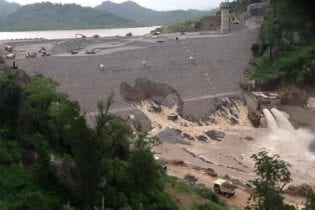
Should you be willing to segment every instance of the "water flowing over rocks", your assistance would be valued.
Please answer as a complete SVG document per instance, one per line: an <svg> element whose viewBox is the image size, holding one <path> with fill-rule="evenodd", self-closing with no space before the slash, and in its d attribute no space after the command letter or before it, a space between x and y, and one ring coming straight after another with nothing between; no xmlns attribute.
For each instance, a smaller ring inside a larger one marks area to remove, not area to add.
<svg viewBox="0 0 315 210"><path fill-rule="evenodd" d="M314 166L315 160L315 154L311 151L310 146L315 140L315 134L310 130L303 128L295 128L290 121L290 116L286 113L275 108L271 109L272 110L266 109L263 110L267 124L268 131L259 139L261 145L261 149L266 150L272 154L280 154L282 159L286 161L292 165L290 169L295 179L294 181L298 181L300 183L304 180L308 180L309 183L315 178L312 171L315 170ZM302 172L308 167L309 172Z"/></svg>

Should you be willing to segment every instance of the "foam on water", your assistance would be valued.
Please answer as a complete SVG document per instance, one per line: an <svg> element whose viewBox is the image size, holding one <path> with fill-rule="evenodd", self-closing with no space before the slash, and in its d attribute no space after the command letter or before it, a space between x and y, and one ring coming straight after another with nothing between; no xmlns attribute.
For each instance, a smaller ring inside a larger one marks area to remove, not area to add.
<svg viewBox="0 0 315 210"><path fill-rule="evenodd" d="M275 131L279 130L278 124L277 123L271 112L267 109L264 109L263 112L265 116L267 123L268 128L272 131L277 132Z"/></svg>
<svg viewBox="0 0 315 210"><path fill-rule="evenodd" d="M310 152L309 146L311 142L315 140L315 135L310 130L303 128L295 129L290 121L287 114L274 108L271 111L267 109L263 110L267 122L267 126L268 130L264 134L259 140L259 144L260 148L272 154L279 154L281 159L291 164L292 166L290 169L292 173L297 175L297 180L301 181L310 180L314 180L315 176L315 153Z"/></svg>

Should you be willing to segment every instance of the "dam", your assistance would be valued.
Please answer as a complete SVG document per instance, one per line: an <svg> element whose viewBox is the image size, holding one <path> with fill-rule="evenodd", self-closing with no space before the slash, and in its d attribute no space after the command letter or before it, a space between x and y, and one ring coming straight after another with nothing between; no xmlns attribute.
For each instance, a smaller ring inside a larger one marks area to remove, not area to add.
<svg viewBox="0 0 315 210"><path fill-rule="evenodd" d="M112 90L115 95L115 103L112 108L118 110L127 110L133 108L120 97L120 86L122 82L133 84L136 78L146 78L154 82L166 84L177 90L183 100L203 100L205 96L240 91L239 83L251 57L251 45L256 41L259 28L242 27L225 35L209 33L202 34L196 33L187 34L179 37L179 40L175 40L176 35L146 36L126 38L119 37L95 39L91 38L84 40L77 39L53 41L46 40L42 41L17 42L11 43L17 51L22 50L34 51L43 46L51 53L51 57L38 57L30 59L25 59L23 53L16 58L16 64L27 73L31 75L41 74L51 78L58 82L60 90L68 94L74 100L78 101L85 112L95 112L97 101L106 99ZM90 49L98 50L96 55L87 55L83 53L76 55L71 55L69 51L79 44L83 50ZM99 64L103 64L104 71L100 71ZM195 63L191 62L190 57L194 57ZM145 60L146 66L142 65Z"/></svg>

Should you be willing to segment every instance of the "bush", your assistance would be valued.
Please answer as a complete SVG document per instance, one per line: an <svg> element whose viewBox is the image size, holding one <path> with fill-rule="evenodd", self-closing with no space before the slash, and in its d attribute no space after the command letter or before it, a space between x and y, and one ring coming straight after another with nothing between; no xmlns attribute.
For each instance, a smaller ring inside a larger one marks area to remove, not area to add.
<svg viewBox="0 0 315 210"><path fill-rule="evenodd" d="M227 210L227 208L221 206L215 203L211 202L203 202L205 203L201 203L195 204L193 209L196 210Z"/></svg>
<svg viewBox="0 0 315 210"><path fill-rule="evenodd" d="M186 176L185 174L184 180L188 182L188 183L192 185L196 184L196 183L198 180L195 176L188 174Z"/></svg>

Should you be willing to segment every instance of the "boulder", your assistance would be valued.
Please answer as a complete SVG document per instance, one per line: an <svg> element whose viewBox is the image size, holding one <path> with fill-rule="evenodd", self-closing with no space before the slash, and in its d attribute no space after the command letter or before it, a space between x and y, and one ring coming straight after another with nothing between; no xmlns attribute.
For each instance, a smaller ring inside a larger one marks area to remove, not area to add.
<svg viewBox="0 0 315 210"><path fill-rule="evenodd" d="M161 105L164 106L171 107L175 105L176 105L178 100L176 95L172 94L170 95L165 96L167 97L163 96L154 96L152 100L156 103Z"/></svg>
<svg viewBox="0 0 315 210"><path fill-rule="evenodd" d="M310 97L307 102L307 107L313 111L315 111L315 97Z"/></svg>
<svg viewBox="0 0 315 210"><path fill-rule="evenodd" d="M151 122L147 116L140 111L138 110L134 110L136 111L126 112L121 112L114 114L125 121L134 129L139 132L144 132L144 133L148 132L152 130L152 127Z"/></svg>
<svg viewBox="0 0 315 210"><path fill-rule="evenodd" d="M209 168L205 170L206 174L212 177L216 177L219 175L213 170L215 169Z"/></svg>
<svg viewBox="0 0 315 210"><path fill-rule="evenodd" d="M185 133L182 134L182 135L185 139L190 140L194 140L194 137L189 134Z"/></svg>
<svg viewBox="0 0 315 210"><path fill-rule="evenodd" d="M171 87L169 85L160 83L156 83L147 79L148 78L137 78L135 81L135 85L133 86L127 83L121 83L120 88L120 93L124 100L131 103L136 103L147 100L151 100L157 104L159 105L168 106L174 106L175 104L179 104L179 106L182 102L182 101L177 91Z"/></svg>
<svg viewBox="0 0 315 210"><path fill-rule="evenodd" d="M206 142L208 141L208 138L206 136L202 135L196 137L199 141Z"/></svg>
<svg viewBox="0 0 315 210"><path fill-rule="evenodd" d="M161 142L172 143L176 144L177 143L184 144L186 143L182 136L181 135L181 131L176 129L170 128L166 128L165 130L161 132L156 136Z"/></svg>
<svg viewBox="0 0 315 210"><path fill-rule="evenodd" d="M209 131L205 133L205 134L213 140L220 141L222 141L225 137L225 133L220 131L212 130Z"/></svg>
<svg viewBox="0 0 315 210"><path fill-rule="evenodd" d="M177 121L178 119L178 115L174 114L169 115L167 118L169 119L167 120L173 121Z"/></svg>
<svg viewBox="0 0 315 210"><path fill-rule="evenodd" d="M170 162L172 163L172 164L181 166L185 166L187 164L185 162L181 160L176 159Z"/></svg>
<svg viewBox="0 0 315 210"><path fill-rule="evenodd" d="M254 139L254 138L250 136L246 136L248 137L245 137L245 140L249 141L253 141Z"/></svg>
<svg viewBox="0 0 315 210"><path fill-rule="evenodd" d="M153 104L150 108L149 110L150 112L159 113L163 110L162 109L160 105Z"/></svg>

